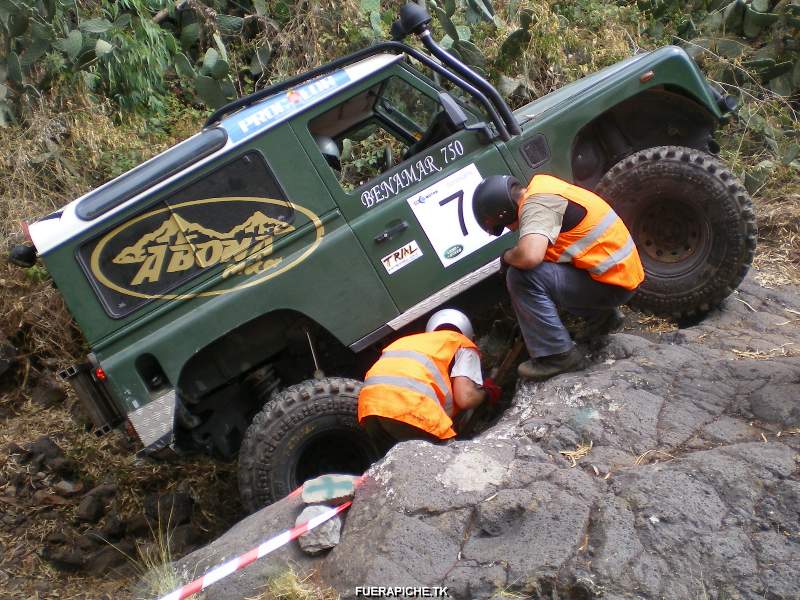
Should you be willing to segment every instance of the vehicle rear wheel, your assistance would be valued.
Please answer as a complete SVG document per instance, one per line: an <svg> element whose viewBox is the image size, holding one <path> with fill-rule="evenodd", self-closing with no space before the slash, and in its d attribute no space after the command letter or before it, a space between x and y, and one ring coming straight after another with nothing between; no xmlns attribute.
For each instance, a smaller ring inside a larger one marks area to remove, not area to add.
<svg viewBox="0 0 800 600"><path fill-rule="evenodd" d="M239 454L239 486L242 503L248 511L253 512L287 495L306 480L327 473L343 473L362 474L379 456L367 435L357 422L357 397L362 384L355 380L340 378L326 378L302 382L275 394L253 421L246 433Z"/></svg>
<svg viewBox="0 0 800 600"><path fill-rule="evenodd" d="M672 146L660 146L639 151L620 161L605 174L596 187L595 192L608 201L623 220L634 238L647 276L630 304L652 312L677 316L688 316L708 311L731 293L744 278L752 261L756 244L756 223L751 199L742 184L719 159L695 149Z"/></svg>

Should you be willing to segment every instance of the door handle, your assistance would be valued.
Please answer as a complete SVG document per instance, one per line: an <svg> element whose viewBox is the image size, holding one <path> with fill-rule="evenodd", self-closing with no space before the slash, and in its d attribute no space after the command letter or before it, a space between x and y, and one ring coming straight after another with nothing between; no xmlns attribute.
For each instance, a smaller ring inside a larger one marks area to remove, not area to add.
<svg viewBox="0 0 800 600"><path fill-rule="evenodd" d="M408 223L405 221L401 221L391 226L376 236L375 235L374 241L379 244L387 241L406 230L408 227Z"/></svg>

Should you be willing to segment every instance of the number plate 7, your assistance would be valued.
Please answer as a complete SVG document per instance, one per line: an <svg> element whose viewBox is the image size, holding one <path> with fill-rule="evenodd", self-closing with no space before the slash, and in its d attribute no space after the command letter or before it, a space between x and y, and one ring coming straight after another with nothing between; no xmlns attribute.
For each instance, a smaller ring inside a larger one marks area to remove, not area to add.
<svg viewBox="0 0 800 600"><path fill-rule="evenodd" d="M458 261L481 248L496 238L484 232L475 221L472 206L473 191L483 179L474 163L455 172L408 199L409 204L441 262L446 267Z"/></svg>

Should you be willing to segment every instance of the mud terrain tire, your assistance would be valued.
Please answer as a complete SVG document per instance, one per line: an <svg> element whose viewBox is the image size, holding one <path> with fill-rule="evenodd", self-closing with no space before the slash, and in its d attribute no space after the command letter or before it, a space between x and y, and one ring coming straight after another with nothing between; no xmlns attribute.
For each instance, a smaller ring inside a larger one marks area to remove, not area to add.
<svg viewBox="0 0 800 600"><path fill-rule="evenodd" d="M327 378L318 380L310 380L291 386L275 395L256 416L247 431L240 449L238 474L241 499L246 510L253 512L287 495L304 481L321 474L334 472L359 474L366 470L378 457L375 449L356 419L358 394L362 384L355 380L340 378Z"/></svg>
<svg viewBox="0 0 800 600"><path fill-rule="evenodd" d="M752 261L756 244L756 222L751 199L741 182L715 157L694 149L674 146L662 146L642 150L623 159L608 171L594 190L610 203L626 224L634 239L647 275L630 304L655 313L684 317L704 313L722 301L741 283Z"/></svg>

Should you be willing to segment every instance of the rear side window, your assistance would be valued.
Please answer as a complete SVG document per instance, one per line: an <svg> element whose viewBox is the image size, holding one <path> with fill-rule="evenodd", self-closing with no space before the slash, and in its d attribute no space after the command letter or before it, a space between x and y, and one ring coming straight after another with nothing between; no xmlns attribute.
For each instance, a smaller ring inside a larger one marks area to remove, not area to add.
<svg viewBox="0 0 800 600"><path fill-rule="evenodd" d="M125 317L155 299L175 299L172 291L193 279L212 270L221 270L224 278L253 272L269 258L273 241L292 230L294 210L261 155L256 152L249 152L172 193L160 201L83 245L78 252L78 258L107 314L113 318Z"/></svg>
<svg viewBox="0 0 800 600"><path fill-rule="evenodd" d="M156 159L146 163L122 175L107 185L89 194L80 200L76 208L76 215L83 220L92 220L120 205L149 188L177 173L223 147L227 140L226 131L220 128L214 128L203 132L170 149Z"/></svg>

